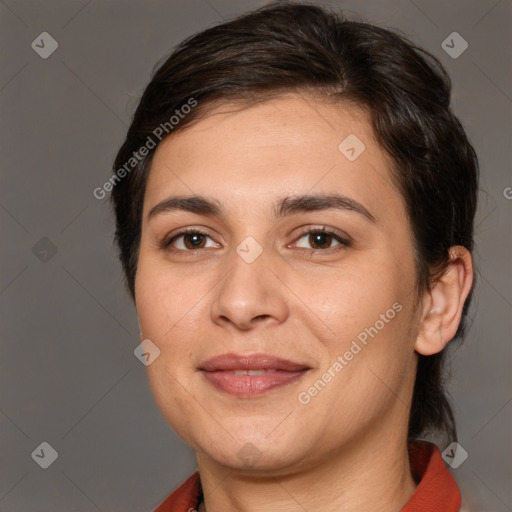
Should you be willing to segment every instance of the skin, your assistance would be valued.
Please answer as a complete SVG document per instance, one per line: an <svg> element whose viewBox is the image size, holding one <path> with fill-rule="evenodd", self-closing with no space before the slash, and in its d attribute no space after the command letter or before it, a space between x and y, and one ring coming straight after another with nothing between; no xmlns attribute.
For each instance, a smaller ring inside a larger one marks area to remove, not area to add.
<svg viewBox="0 0 512 512"><path fill-rule="evenodd" d="M367 114L357 107L288 94L248 107L228 103L219 107L197 123L165 139L156 150L145 194L140 251L135 286L136 304L142 339L150 338L162 353L146 370L157 403L170 425L195 451L206 501L199 508L209 512L244 511L349 511L374 510L395 512L405 505L415 489L407 454L407 424L418 355L439 352L455 333L472 280L471 256L463 247L452 248L452 264L433 289L422 294L415 308L417 289L411 230L403 198L391 181L391 160L375 140ZM252 398L235 397L213 388L197 368L206 359L229 352L243 354L266 353L305 364L311 369L298 381ZM279 219L272 218L272 204L280 198L309 193L337 193L360 202L375 218L374 223L356 211L331 209L296 213ZM298 394L309 389L349 347L358 334L374 324L397 302L403 307L308 404L299 403ZM218 201L225 217L174 210L147 217L153 207L172 195L205 195ZM349 134L355 134L367 147L355 161L349 161L337 148ZM254 238L263 250L260 256L249 264L235 250L248 235ZM353 241L347 246L328 236L322 240L298 231L326 227ZM187 226L207 233L207 237L179 236L167 248L164 243ZM253 461L245 460L237 454L250 443L255 446Z"/></svg>

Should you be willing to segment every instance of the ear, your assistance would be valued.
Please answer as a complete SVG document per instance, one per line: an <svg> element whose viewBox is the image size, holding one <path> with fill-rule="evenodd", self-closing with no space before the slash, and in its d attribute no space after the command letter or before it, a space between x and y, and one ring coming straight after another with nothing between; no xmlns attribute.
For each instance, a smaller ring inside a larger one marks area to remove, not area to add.
<svg viewBox="0 0 512 512"><path fill-rule="evenodd" d="M418 336L415 345L416 352L423 355L430 355L440 352L455 335L461 320L463 307L473 283L473 267L471 255L467 249L461 246L454 246L449 249L450 261L446 270L426 293L423 299L423 309Z"/></svg>

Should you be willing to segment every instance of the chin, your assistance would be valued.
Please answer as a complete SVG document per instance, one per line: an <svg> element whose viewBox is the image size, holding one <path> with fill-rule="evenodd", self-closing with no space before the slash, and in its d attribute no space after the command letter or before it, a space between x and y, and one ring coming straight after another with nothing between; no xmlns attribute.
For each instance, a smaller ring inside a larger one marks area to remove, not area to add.
<svg viewBox="0 0 512 512"><path fill-rule="evenodd" d="M217 463L233 470L242 471L247 471L248 473L261 472L285 472L286 469L293 465L296 461L291 458L289 452L284 454L282 450L261 450L253 442L248 442L236 452L232 452L232 447L227 448L225 452L210 452L205 454Z"/></svg>
<svg viewBox="0 0 512 512"><path fill-rule="evenodd" d="M224 430L221 438L215 436L214 440L201 434L201 443L189 443L193 448L220 465L235 470L284 472L291 466L298 465L306 453L298 453L297 447L307 448L299 435L294 439L288 430L285 437L278 437L275 432L268 436L279 422L275 422L272 427L261 432L243 435L229 436Z"/></svg>

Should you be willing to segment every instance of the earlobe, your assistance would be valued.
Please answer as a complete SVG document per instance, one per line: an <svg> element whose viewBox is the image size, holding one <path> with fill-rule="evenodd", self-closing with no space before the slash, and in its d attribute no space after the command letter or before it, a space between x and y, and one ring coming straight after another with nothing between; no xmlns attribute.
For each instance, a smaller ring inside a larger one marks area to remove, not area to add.
<svg viewBox="0 0 512 512"><path fill-rule="evenodd" d="M450 250L450 261L446 270L425 294L423 304L423 311L415 346L415 350L421 355L431 355L442 351L446 345L455 335L461 320L464 305L473 283L473 268L471 255L467 249L461 246L452 246Z"/></svg>

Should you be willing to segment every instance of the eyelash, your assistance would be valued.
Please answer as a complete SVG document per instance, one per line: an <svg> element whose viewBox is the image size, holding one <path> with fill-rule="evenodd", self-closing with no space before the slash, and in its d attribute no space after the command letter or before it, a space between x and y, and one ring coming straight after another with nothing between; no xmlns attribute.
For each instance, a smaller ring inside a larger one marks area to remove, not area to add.
<svg viewBox="0 0 512 512"><path fill-rule="evenodd" d="M324 249L314 249L298 248L301 249L307 250L313 253L329 253L333 250L338 250L345 247L351 247L352 243L349 237L345 238L333 231L325 227L323 228L302 229L294 243L298 242L302 238L306 235L318 233L332 236L340 245ZM174 253L190 253L199 251L202 249L189 249L185 250L172 248L172 243L179 238L188 234L195 234L205 236L211 238L208 233L192 228L186 228L170 238L162 240L161 249L169 250Z"/></svg>

